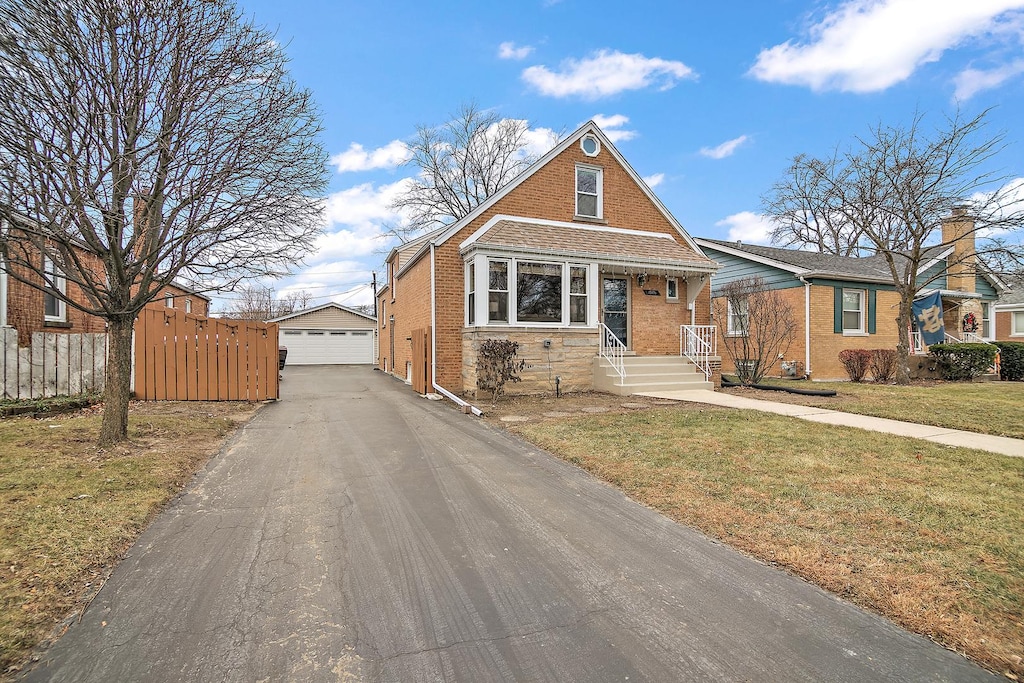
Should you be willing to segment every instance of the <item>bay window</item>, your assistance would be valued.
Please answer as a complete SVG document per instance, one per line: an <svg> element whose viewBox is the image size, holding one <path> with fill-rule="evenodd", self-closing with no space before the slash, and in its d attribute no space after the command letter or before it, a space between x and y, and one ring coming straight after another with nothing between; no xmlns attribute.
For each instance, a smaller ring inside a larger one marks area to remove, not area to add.
<svg viewBox="0 0 1024 683"><path fill-rule="evenodd" d="M508 322L508 275L509 261L489 261L488 322Z"/></svg>
<svg viewBox="0 0 1024 683"><path fill-rule="evenodd" d="M465 291L466 325L582 326L595 324L597 313L597 302L591 294L595 286L593 279L596 272L593 267L577 263L509 258L489 258L483 255L467 258Z"/></svg>
<svg viewBox="0 0 1024 683"><path fill-rule="evenodd" d="M562 264L524 262L517 263L517 321L522 322L562 322Z"/></svg>

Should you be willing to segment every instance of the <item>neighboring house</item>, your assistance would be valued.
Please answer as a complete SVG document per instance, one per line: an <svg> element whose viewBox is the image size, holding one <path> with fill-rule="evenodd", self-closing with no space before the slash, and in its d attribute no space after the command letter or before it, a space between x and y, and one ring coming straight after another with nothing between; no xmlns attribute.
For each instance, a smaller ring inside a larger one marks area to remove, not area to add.
<svg viewBox="0 0 1024 683"><path fill-rule="evenodd" d="M626 394L657 382L670 383L699 378L698 386L710 386L680 356L680 340L684 325L695 335L710 334L708 282L716 267L592 121L588 122L462 219L393 250L387 258L387 281L378 294L381 369L412 382L417 390L452 396L476 393L478 349L485 339L507 339L519 342L519 358L526 361L522 383L505 385L506 391L522 393L611 389ZM692 353L707 369L718 360L709 354Z"/></svg>
<svg viewBox="0 0 1024 683"><path fill-rule="evenodd" d="M38 289L7 274L7 265L0 256L0 326L17 329L19 346L29 346L34 332L85 333L105 332L106 326L104 319L80 311L48 291ZM178 283L173 283L161 289L156 297L147 307L172 307L204 316L208 314L210 299ZM41 253L38 253L39 262L62 293L72 300L88 305L86 296L76 284L61 277L59 268ZM41 285L43 280L27 268L11 264L10 268L21 268L20 275ZM102 269L102 264L96 257L83 253L80 258L95 262L97 270Z"/></svg>
<svg viewBox="0 0 1024 683"><path fill-rule="evenodd" d="M842 257L814 252L697 238L707 255L723 265L712 282L712 297L726 309L725 319L716 320L720 334L736 334L736 312L718 298L727 283L758 275L768 288L779 291L790 304L797 318L797 333L785 358L787 368L795 369L799 360L805 375L820 380L849 378L837 355L844 349L896 348L900 334L908 334L913 354L927 353L916 332L896 329L899 299L883 257ZM939 290L941 294L947 338L970 341L994 339L993 304L1004 287L998 278L981 270L974 252L973 222L960 211L943 221L943 247L932 247L917 274L924 295ZM967 312L973 313L980 325L976 334L963 332L961 322ZM723 358L723 373L735 372L731 358Z"/></svg>
<svg viewBox="0 0 1024 683"><path fill-rule="evenodd" d="M338 364L374 364L377 354L376 333L377 319L354 309L331 302L326 304L298 311L269 321L279 325L279 344L288 348L287 365Z"/></svg>
<svg viewBox="0 0 1024 683"><path fill-rule="evenodd" d="M1024 342L1024 286L1019 285L1014 289L1003 293L993 307L995 323L995 339L1001 341L1011 341Z"/></svg>

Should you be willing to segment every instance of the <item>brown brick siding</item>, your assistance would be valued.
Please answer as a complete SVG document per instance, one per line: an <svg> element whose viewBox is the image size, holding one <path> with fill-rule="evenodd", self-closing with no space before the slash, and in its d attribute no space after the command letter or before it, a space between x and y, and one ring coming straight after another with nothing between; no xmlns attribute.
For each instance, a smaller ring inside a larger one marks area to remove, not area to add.
<svg viewBox="0 0 1024 683"><path fill-rule="evenodd" d="M573 144L436 249L436 359L439 385L456 393L475 392L475 376L471 382L464 372L464 262L459 250L461 243L494 216L499 214L572 222L575 209L575 163L603 167L603 220L610 226L678 235L675 229L605 148L596 158L586 157L577 144ZM659 297L647 297L638 289L634 275L632 304L634 348L638 353L678 353L679 325L690 322L685 302L685 281L679 279L681 303L671 305L664 300L664 277L653 277L646 287L661 289ZM395 360L388 363L404 377L410 350L407 338L411 329L430 326L430 259L428 253L398 278L395 287L399 294L392 304L389 300L387 316L395 315ZM385 328L383 318L380 322L381 368L388 348L390 331ZM707 321L708 296L707 287L697 302L699 323ZM545 330L537 333L553 340L563 330Z"/></svg>
<svg viewBox="0 0 1024 683"><path fill-rule="evenodd" d="M887 348L895 349L898 342L896 319L899 297L896 292L880 291L876 292L876 333L865 336L846 336L834 333L834 290L833 286L811 285L811 336L811 378L819 380L844 380L849 378L838 358L839 352L845 349L864 349ZM776 290L792 306L797 323L797 329L784 360L805 362L806 327L805 322L805 292L803 287ZM735 374L735 366L720 340L719 347L722 358L722 371L726 374ZM727 322L723 316L718 316L718 335L725 335ZM777 364L771 374L781 377L781 369Z"/></svg>
<svg viewBox="0 0 1024 683"><path fill-rule="evenodd" d="M999 311L995 313L995 339L1001 341L1009 341L1024 342L1024 336L1011 336L1012 328L1011 311Z"/></svg>

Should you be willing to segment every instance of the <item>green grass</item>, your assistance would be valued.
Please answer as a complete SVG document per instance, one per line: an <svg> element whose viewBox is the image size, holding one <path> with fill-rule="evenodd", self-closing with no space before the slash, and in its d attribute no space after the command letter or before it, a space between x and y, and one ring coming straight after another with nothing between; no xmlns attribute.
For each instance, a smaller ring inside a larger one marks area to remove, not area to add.
<svg viewBox="0 0 1024 683"><path fill-rule="evenodd" d="M38 420L19 418L0 420L0 600L0 678L13 675L31 650L49 635L65 616L80 606L96 590L151 517L183 487L249 409L210 408L210 404L194 404L183 412L163 403L166 411L180 414L131 414L129 443L107 451L96 448L100 416L68 416Z"/></svg>
<svg viewBox="0 0 1024 683"><path fill-rule="evenodd" d="M833 398L792 398L810 405L860 414L1008 437L1024 439L1024 382L957 383L945 382L928 385L899 386L886 384L839 382L798 382L775 380L765 382L805 389L833 389L839 394Z"/></svg>
<svg viewBox="0 0 1024 683"><path fill-rule="evenodd" d="M878 611L910 629L926 635L997 671L1024 674L1024 506L1024 460L893 436L820 425L769 414L726 410L684 411L665 409L618 415L574 418L513 426L515 432L595 474L669 516L769 562L782 565L833 592Z"/></svg>

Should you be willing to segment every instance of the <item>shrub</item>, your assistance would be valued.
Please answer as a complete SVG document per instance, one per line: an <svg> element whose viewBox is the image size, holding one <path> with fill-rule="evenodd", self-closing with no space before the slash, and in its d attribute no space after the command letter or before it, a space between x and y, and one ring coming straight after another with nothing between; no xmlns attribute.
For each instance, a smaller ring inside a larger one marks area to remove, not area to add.
<svg viewBox="0 0 1024 683"><path fill-rule="evenodd" d="M972 343L953 343L951 344L936 344L929 347L929 354L935 358L944 379L956 381L969 380L984 374L992 366L998 349L995 345Z"/></svg>
<svg viewBox="0 0 1024 683"><path fill-rule="evenodd" d="M477 359L477 388L492 391L491 400L492 406L499 395L503 393L505 383L510 382L517 382L522 381L518 374L525 366L525 361L516 359L519 346L518 342L508 340L486 339L480 343Z"/></svg>
<svg viewBox="0 0 1024 683"><path fill-rule="evenodd" d="M870 351L863 349L847 349L839 352L839 360L844 366L852 382L859 382L863 380L870 366L872 355Z"/></svg>
<svg viewBox="0 0 1024 683"><path fill-rule="evenodd" d="M997 342L996 345L1000 350L1000 379L1008 381L1024 381L1024 343L1018 342Z"/></svg>
<svg viewBox="0 0 1024 683"><path fill-rule="evenodd" d="M872 376L875 382L886 382L891 380L895 374L897 366L898 358L896 350L892 349L871 349L870 367Z"/></svg>

